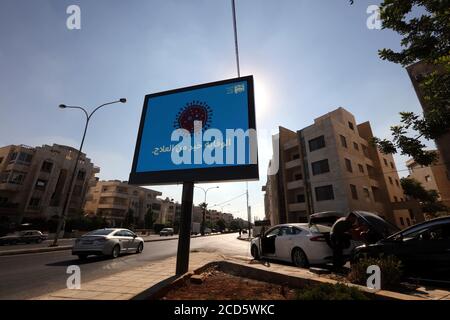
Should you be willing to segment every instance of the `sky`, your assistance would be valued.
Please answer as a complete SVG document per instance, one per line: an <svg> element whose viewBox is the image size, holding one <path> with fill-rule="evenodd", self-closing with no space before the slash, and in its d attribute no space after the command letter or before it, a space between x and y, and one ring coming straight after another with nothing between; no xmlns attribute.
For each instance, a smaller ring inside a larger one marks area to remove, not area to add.
<svg viewBox="0 0 450 320"><path fill-rule="evenodd" d="M103 180L128 180L144 98L146 94L230 78L237 76L230 0L0 0L0 146L18 143L33 146L56 143L79 147L85 117L79 110L59 109L58 104L86 106L90 111L100 104L124 97L129 100L126 104L111 105L101 110L92 118L83 150L101 170L99 177ZM255 80L255 104L259 146L260 181L249 182L249 202L254 217L261 219L265 216L262 187L265 183L268 162L272 154L271 137L280 125L296 131L313 123L313 119L342 106L354 114L358 123L370 120L375 136L389 137L389 127L399 122L398 113L405 110L420 112L421 108L405 69L399 65L379 59L377 52L382 48L399 49L400 37L392 31L371 29L366 26L368 5L378 5L380 1L357 0L352 7L347 0L236 0L241 75L253 75ZM245 182L229 182L217 184L198 184L204 188L219 186L206 194L209 207L237 198L216 209L232 212L235 217L246 218ZM69 30L65 24L70 15L65 12L69 5L78 5L81 10L81 30ZM181 201L182 185L148 186L177 201ZM404 171L406 157L395 155L397 167ZM194 204L202 202L205 194L199 189L195 189Z"/></svg>

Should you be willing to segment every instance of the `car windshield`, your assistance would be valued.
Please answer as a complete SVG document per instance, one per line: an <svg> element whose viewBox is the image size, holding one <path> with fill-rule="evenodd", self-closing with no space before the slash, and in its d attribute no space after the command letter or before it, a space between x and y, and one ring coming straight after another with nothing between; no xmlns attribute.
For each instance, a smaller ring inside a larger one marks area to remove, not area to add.
<svg viewBox="0 0 450 320"><path fill-rule="evenodd" d="M115 231L112 229L98 229L100 230L95 230L90 232L84 235L87 236L95 236L108 235L113 231Z"/></svg>

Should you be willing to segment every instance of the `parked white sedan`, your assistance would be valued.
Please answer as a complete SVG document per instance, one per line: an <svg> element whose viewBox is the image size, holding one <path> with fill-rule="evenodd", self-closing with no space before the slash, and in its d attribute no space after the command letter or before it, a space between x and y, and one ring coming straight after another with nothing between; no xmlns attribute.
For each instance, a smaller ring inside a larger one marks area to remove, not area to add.
<svg viewBox="0 0 450 320"><path fill-rule="evenodd" d="M327 242L327 233L330 227L318 225L310 225L306 223L294 223L292 224L284 224L275 226L266 231L264 235L260 235L251 241L251 254L255 259L266 258L291 262L295 265L301 267L306 267L312 264L324 264L332 260L333 253L331 248Z"/></svg>
<svg viewBox="0 0 450 320"><path fill-rule="evenodd" d="M104 255L116 258L122 253L127 253L131 252L136 253L142 253L144 246L144 240L128 229L108 228L103 229L99 229L86 234L76 240L72 250L72 255L77 255L80 259L84 259L90 255Z"/></svg>

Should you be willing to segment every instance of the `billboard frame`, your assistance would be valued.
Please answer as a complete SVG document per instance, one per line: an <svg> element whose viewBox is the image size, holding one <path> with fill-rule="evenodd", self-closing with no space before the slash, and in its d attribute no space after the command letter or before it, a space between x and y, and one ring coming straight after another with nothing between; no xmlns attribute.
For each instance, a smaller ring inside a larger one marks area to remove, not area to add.
<svg viewBox="0 0 450 320"><path fill-rule="evenodd" d="M252 129L256 130L255 105L254 98L254 85L253 76L240 77L175 89L146 95L144 101L136 143L132 166L132 170L129 177L129 184L134 185L152 185L179 184L187 181L196 183L199 182L203 183L227 181L250 181L259 179L258 164L258 156L255 164L231 165L219 167L169 170L154 171L146 172L136 172L139 157L143 131L144 126L146 119L150 99L156 97L200 89L227 84L235 83L241 81L246 81L248 90L247 94L248 116L248 129Z"/></svg>

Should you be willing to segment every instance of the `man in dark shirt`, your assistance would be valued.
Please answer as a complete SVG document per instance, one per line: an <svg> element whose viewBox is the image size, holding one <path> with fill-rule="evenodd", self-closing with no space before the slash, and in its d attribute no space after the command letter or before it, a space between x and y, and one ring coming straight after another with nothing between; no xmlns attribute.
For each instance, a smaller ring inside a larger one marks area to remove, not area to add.
<svg viewBox="0 0 450 320"><path fill-rule="evenodd" d="M350 241L352 237L351 232L357 222L357 218L354 214L350 213L346 218L341 218L336 221L333 225L330 232L330 238L331 244L333 251L333 266L337 268L342 267L345 263L343 256L343 249L350 247Z"/></svg>

